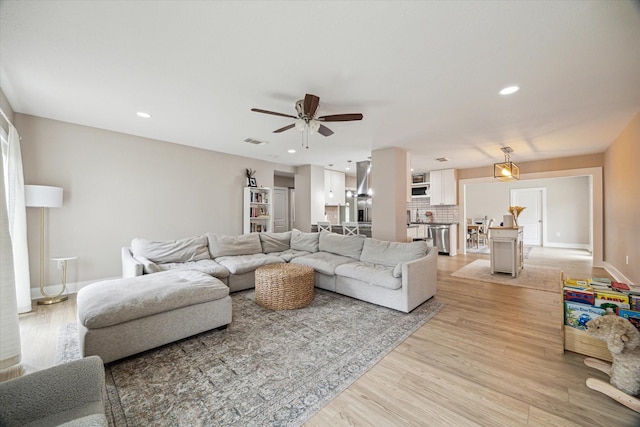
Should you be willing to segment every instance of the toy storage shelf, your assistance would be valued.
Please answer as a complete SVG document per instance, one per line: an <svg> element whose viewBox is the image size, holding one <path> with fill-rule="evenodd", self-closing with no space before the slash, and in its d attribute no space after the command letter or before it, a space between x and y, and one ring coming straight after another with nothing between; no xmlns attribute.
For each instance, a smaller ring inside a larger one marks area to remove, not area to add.
<svg viewBox="0 0 640 427"><path fill-rule="evenodd" d="M564 324L564 349L570 351L610 362L612 361L612 356L604 341L598 340L592 337L585 331L580 330ZM564 309L564 302L563 304L563 311Z"/></svg>
<svg viewBox="0 0 640 427"><path fill-rule="evenodd" d="M596 339L590 336L586 331L580 330L564 324L565 320L564 279L564 274L561 278L562 285L561 288L562 313L564 350L568 350L577 353L603 360L611 362L612 360L612 356L604 341Z"/></svg>

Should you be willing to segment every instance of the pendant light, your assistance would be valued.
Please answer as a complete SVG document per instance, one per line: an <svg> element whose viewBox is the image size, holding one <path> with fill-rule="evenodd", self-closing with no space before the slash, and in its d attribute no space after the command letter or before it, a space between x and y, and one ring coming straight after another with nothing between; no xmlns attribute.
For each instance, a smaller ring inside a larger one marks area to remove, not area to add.
<svg viewBox="0 0 640 427"><path fill-rule="evenodd" d="M514 163L510 161L510 155L513 151L512 147L502 147L501 150L504 154L504 162L494 164L494 178L503 181L512 181L520 179L520 170L519 166Z"/></svg>

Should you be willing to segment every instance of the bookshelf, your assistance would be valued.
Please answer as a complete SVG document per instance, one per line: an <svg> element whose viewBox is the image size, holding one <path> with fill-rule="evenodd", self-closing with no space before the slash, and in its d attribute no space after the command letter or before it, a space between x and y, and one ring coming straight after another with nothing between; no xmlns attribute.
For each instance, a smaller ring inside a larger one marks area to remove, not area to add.
<svg viewBox="0 0 640 427"><path fill-rule="evenodd" d="M269 188L245 187L243 201L243 233L246 234L254 232L273 232L272 201L272 190Z"/></svg>
<svg viewBox="0 0 640 427"><path fill-rule="evenodd" d="M571 326L565 325L565 293L564 289L565 281L564 272L561 277L561 291L562 311L563 345L564 349L573 352L611 362L612 356L605 342L597 339L589 335L586 331L577 329Z"/></svg>

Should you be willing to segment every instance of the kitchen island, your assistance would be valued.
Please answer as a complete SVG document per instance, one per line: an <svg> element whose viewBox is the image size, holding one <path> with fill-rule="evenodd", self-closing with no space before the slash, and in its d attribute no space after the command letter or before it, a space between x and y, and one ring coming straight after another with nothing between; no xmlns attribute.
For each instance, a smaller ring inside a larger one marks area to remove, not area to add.
<svg viewBox="0 0 640 427"><path fill-rule="evenodd" d="M507 273L511 274L515 279L523 268L523 226L518 227L489 227L491 235L490 244L490 260L491 274L498 272Z"/></svg>

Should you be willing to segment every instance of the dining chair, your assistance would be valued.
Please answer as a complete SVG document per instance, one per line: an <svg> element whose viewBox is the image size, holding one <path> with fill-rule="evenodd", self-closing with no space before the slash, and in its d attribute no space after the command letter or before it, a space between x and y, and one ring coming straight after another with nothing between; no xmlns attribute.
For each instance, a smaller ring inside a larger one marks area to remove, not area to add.
<svg viewBox="0 0 640 427"><path fill-rule="evenodd" d="M331 223L327 221L327 222L321 221L323 222L319 221L317 223L318 228L318 232L325 230L326 231L331 232L332 230Z"/></svg>
<svg viewBox="0 0 640 427"><path fill-rule="evenodd" d="M342 224L343 235L354 235L354 236L359 234L359 224L356 222L346 222Z"/></svg>
<svg viewBox="0 0 640 427"><path fill-rule="evenodd" d="M487 245L490 238L490 228L495 220L493 218L488 221L488 223L485 228L484 226L482 229L478 234L477 239L478 237L479 241L483 241L483 244Z"/></svg>

